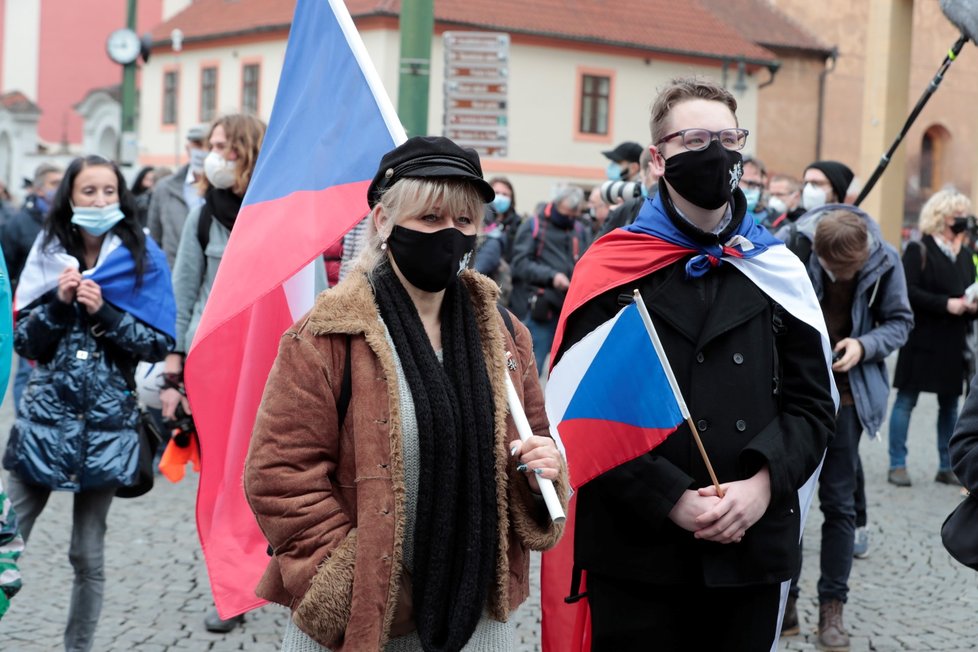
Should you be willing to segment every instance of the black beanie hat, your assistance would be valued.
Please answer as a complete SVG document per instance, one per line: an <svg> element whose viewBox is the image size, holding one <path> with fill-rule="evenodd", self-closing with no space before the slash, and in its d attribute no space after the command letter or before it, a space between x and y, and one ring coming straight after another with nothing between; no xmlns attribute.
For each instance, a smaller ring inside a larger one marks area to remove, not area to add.
<svg viewBox="0 0 978 652"><path fill-rule="evenodd" d="M818 161L809 165L806 169L816 169L822 172L828 180L836 196L836 203L844 203L847 192L852 182L854 175L850 168L840 162L834 161Z"/></svg>

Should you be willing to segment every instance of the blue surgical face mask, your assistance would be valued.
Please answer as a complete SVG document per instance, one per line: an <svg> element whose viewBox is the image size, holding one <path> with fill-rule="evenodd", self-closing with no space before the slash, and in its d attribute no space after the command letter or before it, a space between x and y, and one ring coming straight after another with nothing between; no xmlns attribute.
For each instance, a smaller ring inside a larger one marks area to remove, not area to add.
<svg viewBox="0 0 978 652"><path fill-rule="evenodd" d="M748 188L743 190L747 203L747 212L754 212L761 197L761 192L760 188Z"/></svg>
<svg viewBox="0 0 978 652"><path fill-rule="evenodd" d="M113 203L100 208L92 206L88 207L73 207L72 223L83 229L91 235L97 237L106 233L125 217L118 203Z"/></svg>
<svg viewBox="0 0 978 652"><path fill-rule="evenodd" d="M621 168L617 162L612 161L608 165L606 169L607 180L617 181L622 179L622 172Z"/></svg>
<svg viewBox="0 0 978 652"><path fill-rule="evenodd" d="M499 214L505 214L509 209L512 202L510 196L502 195L497 193L492 202L493 209Z"/></svg>

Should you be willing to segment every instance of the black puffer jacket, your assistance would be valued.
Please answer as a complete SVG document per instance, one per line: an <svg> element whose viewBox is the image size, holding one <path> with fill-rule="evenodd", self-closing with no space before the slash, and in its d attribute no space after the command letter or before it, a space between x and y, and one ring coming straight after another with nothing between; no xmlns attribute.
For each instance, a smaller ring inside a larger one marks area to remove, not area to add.
<svg viewBox="0 0 978 652"><path fill-rule="evenodd" d="M78 304L64 304L51 291L36 303L19 312L15 335L15 349L21 356L38 362L23 396L3 460L3 467L16 473L26 482L56 490L78 491L131 485L135 479L138 459L137 403L120 368L140 360L161 361L174 344L173 339L107 303L93 316Z"/></svg>

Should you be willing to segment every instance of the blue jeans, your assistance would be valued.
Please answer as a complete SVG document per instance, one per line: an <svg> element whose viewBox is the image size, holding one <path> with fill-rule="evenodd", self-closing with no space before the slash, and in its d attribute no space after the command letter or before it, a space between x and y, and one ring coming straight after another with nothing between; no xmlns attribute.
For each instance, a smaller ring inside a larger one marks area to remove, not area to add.
<svg viewBox="0 0 978 652"><path fill-rule="evenodd" d="M555 334L557 323L557 317L543 322L535 320L531 317L527 316L523 322L530 331L534 352L538 375L544 375L544 363L552 345Z"/></svg>
<svg viewBox="0 0 978 652"><path fill-rule="evenodd" d="M104 490L78 492L74 496L72 531L68 555L74 571L74 577L67 623L64 635L65 652L87 652L91 650L102 607L105 580L104 565L104 542L107 514L116 490L111 488ZM14 509L18 516L21 532L26 543L29 538L34 522L43 510L51 493L49 489L25 483L14 473L8 475L7 491Z"/></svg>
<svg viewBox="0 0 978 652"><path fill-rule="evenodd" d="M911 413L917 401L920 392L909 390L899 390L892 408L889 431L889 469L906 468L907 449L906 445ZM939 460L939 470L951 470L948 445L958 416L958 394L938 394L937 445Z"/></svg>
<svg viewBox="0 0 978 652"><path fill-rule="evenodd" d="M850 405L840 407L836 420L836 431L827 448L818 486L820 507L824 517L821 534L820 563L820 576L816 586L820 604L836 599L846 603L848 592L848 582L851 571L856 519L856 496L859 461L858 445L862 429L855 407ZM800 563L796 573L792 579L791 594L798 597L797 583L801 573Z"/></svg>

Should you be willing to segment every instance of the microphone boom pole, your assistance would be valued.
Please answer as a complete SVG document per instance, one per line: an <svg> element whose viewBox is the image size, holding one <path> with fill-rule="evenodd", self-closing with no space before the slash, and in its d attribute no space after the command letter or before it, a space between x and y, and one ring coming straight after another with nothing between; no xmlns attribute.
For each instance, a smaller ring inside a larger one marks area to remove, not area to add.
<svg viewBox="0 0 978 652"><path fill-rule="evenodd" d="M857 207L866 198L887 167L893 155L914 122L930 98L943 80L944 75L950 66L956 59L964 45L968 40L968 36L962 34L949 51L936 74L913 109L899 134L888 150L882 157L876 168L854 203Z"/></svg>

